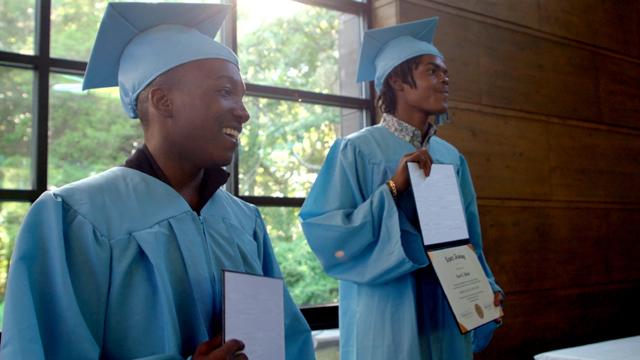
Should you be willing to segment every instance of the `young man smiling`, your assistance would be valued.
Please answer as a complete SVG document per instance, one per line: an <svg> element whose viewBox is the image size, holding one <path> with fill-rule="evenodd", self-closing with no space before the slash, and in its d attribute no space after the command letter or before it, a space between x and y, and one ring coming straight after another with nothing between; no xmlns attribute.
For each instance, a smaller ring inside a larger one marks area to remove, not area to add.
<svg viewBox="0 0 640 360"><path fill-rule="evenodd" d="M242 100L245 92L235 53L213 39L228 11L228 5L152 3L110 3L107 8L86 72L84 89L119 85L122 103L128 117L141 119L145 142L122 166L43 194L31 208L24 221L17 240L8 281L1 354L3 359L228 359L245 360L242 341L232 340L221 345L221 299L222 269L282 278L259 209L235 198L221 188L230 176L222 167L230 164L244 123L250 119ZM315 359L310 328L284 287L286 356L287 360Z"/></svg>
<svg viewBox="0 0 640 360"><path fill-rule="evenodd" d="M472 360L474 351L481 351L490 339L496 324L490 323L462 336L438 280L423 248L406 163L410 161L417 162L428 176L432 163L453 164L463 200L471 243L495 293L496 307L502 302L502 293L484 259L475 193L466 160L453 146L435 136L436 126L428 120L433 117L438 125L447 114L449 78L443 55L432 44L437 18L424 20L366 32L360 56L358 81L374 80L379 94L377 103L383 114L381 123L339 140L333 145L299 214L302 228L312 249L328 274L340 280L340 334L341 360L379 360L394 359L417 360Z"/></svg>

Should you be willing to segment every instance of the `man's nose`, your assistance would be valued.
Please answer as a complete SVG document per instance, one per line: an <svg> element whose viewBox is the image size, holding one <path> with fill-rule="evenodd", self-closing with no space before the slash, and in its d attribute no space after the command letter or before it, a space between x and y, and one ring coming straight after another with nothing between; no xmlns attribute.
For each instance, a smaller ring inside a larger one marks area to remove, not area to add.
<svg viewBox="0 0 640 360"><path fill-rule="evenodd" d="M233 113L237 118L241 120L242 124L243 123L247 122L250 118L250 114L247 109L243 102L239 102L241 103L235 107Z"/></svg>

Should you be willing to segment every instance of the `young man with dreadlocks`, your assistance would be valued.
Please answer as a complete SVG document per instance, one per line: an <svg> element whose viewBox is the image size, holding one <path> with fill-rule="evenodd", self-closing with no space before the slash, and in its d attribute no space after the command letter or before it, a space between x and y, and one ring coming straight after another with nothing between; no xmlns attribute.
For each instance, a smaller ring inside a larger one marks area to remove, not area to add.
<svg viewBox="0 0 640 360"><path fill-rule="evenodd" d="M358 81L374 80L379 94L377 104L383 113L381 123L335 141L299 214L303 230L312 249L329 275L340 280L340 343L342 360L403 359L407 360L442 359L473 359L473 354L486 346L501 319L462 335L422 245L406 162L417 162L428 176L432 163L453 164L463 200L470 240L494 292L496 306L502 303L503 296L483 256L476 197L466 161L456 148L436 136L436 126L428 120L433 117L438 125L443 117L447 118L449 77L444 57L432 44L437 17L381 29L366 32L360 57Z"/></svg>

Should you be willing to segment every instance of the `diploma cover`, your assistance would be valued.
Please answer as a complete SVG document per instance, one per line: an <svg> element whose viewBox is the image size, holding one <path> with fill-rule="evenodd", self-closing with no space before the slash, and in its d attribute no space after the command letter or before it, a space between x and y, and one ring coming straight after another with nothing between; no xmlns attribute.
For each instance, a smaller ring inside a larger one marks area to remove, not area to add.
<svg viewBox="0 0 640 360"><path fill-rule="evenodd" d="M430 174L427 178L416 162L408 162L407 167L409 172L423 244L436 273L452 311L458 323L461 333L465 333L484 324L503 316L501 307L494 306L494 294L469 239L465 215L453 165L445 164L432 164Z"/></svg>
<svg viewBox="0 0 640 360"><path fill-rule="evenodd" d="M282 279L223 270L223 342L233 339L241 340L245 345L244 352L250 360L285 360L284 300L283 294L284 284Z"/></svg>

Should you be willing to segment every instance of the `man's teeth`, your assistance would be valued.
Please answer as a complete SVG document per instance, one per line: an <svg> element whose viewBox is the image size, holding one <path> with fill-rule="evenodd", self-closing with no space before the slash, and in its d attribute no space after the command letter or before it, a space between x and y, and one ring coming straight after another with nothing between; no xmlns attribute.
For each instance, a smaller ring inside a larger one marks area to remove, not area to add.
<svg viewBox="0 0 640 360"><path fill-rule="evenodd" d="M223 133L235 140L239 137L240 134L241 133L233 129L227 128L223 128Z"/></svg>

